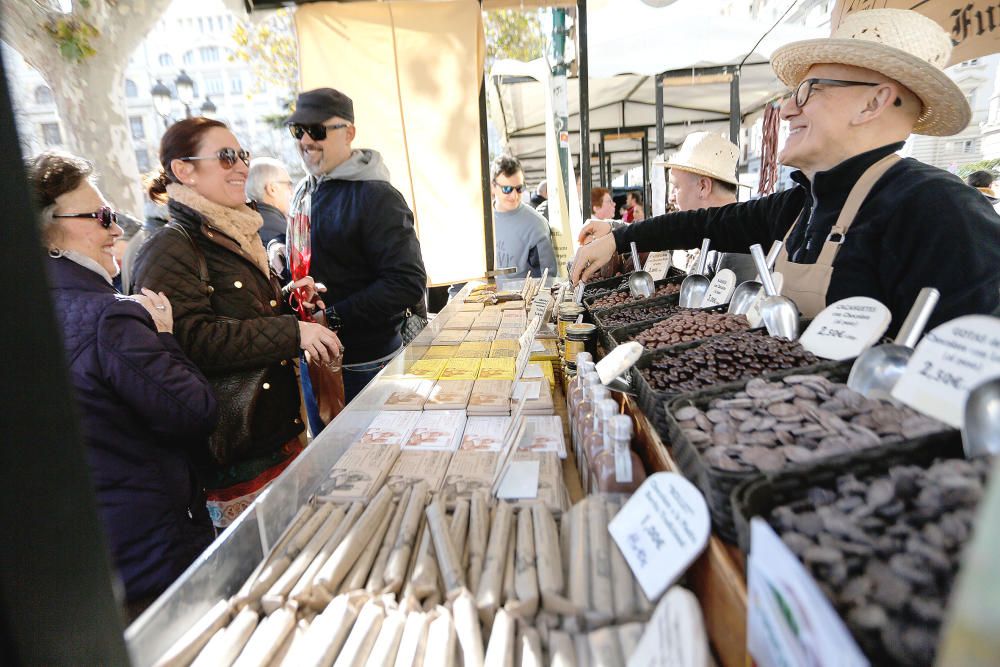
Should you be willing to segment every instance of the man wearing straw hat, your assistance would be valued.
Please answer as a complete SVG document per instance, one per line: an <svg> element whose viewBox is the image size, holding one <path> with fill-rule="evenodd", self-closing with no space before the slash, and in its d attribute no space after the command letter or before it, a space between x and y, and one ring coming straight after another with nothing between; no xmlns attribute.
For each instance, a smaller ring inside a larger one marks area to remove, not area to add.
<svg viewBox="0 0 1000 667"><path fill-rule="evenodd" d="M686 137L680 149L665 161L655 161L653 166L663 166L669 170L670 202L680 211L686 211L719 207L735 203L738 183L736 175L739 153L738 147L723 136L710 132L693 132ZM700 253L698 249L673 252L672 265L687 270L694 265Z"/></svg>
<svg viewBox="0 0 1000 667"><path fill-rule="evenodd" d="M857 12L846 17L831 38L794 42L775 51L771 63L778 77L794 91L782 103L781 118L789 123L790 132L778 160L799 170L792 175L798 186L754 201L660 216L609 233L607 223L591 222L581 232L581 243L595 239L579 250L573 268L573 280L585 280L617 250L636 242L640 251L695 247L707 236L717 251L744 252L755 242L766 248L776 239L786 242L775 269L784 274L785 292L806 316L814 316L828 304L849 296L869 296L882 302L892 311L892 332L897 330L922 287L935 286L942 294L929 326L966 314L992 312L1000 303L1000 226L996 215L983 196L946 171L895 155L911 132L945 137L963 131L972 115L962 91L943 73L952 49L948 35L932 20L910 10L880 9Z"/></svg>

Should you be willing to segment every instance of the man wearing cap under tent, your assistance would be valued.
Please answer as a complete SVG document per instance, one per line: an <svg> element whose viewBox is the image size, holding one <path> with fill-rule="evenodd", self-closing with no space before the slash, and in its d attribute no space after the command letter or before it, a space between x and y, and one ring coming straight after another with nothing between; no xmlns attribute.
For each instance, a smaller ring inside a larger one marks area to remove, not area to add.
<svg viewBox="0 0 1000 667"><path fill-rule="evenodd" d="M805 316L814 316L828 304L849 296L869 296L885 304L892 313L891 333L897 331L922 287L933 286L942 294L929 326L970 313L988 313L1000 306L1000 228L996 214L981 195L944 170L895 155L911 133L948 137L965 129L972 114L963 92L943 73L953 45L939 24L911 10L880 9L857 12L846 17L831 38L796 42L775 50L771 63L778 77L793 90L781 106L781 118L789 123L790 133L778 158L784 164L800 169L792 175L798 187L753 201L660 216L610 232L608 224L592 221L581 231L581 243L596 239L579 250L573 266L573 281L585 280L633 240L641 251L694 247L706 236L717 251L744 252L755 242L767 249L774 239L786 242L775 268L784 275L784 295L790 297Z"/></svg>

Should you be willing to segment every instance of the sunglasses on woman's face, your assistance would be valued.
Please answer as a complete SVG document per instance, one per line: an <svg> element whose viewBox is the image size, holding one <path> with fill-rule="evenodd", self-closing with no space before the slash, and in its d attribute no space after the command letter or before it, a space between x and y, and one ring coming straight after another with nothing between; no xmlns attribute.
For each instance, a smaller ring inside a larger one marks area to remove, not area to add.
<svg viewBox="0 0 1000 667"><path fill-rule="evenodd" d="M231 169L236 163L237 159L242 161L248 168L251 156L250 152L244 149L237 150L232 148L223 148L213 155L209 156L184 157L179 159L183 161L214 160L218 160L223 169Z"/></svg>
<svg viewBox="0 0 1000 667"><path fill-rule="evenodd" d="M349 127L349 123L337 123L328 125L320 124L307 125L293 124L288 126L290 133L296 141L301 140L304 134L308 134L313 140L319 142L326 139L329 131L334 131Z"/></svg>
<svg viewBox="0 0 1000 667"><path fill-rule="evenodd" d="M524 184L514 185L501 185L495 182L494 183L500 190L504 195L508 195L515 191L519 194L523 192L526 186Z"/></svg>
<svg viewBox="0 0 1000 667"><path fill-rule="evenodd" d="M52 218L90 218L97 219L103 228L109 229L112 224L117 224L117 214L114 210L107 206L103 206L96 211L87 213L78 213L54 214Z"/></svg>

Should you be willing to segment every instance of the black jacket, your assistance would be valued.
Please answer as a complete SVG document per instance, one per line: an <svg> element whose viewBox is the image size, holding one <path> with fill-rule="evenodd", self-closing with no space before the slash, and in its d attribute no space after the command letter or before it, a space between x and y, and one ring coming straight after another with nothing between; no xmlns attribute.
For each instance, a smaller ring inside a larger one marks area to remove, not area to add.
<svg viewBox="0 0 1000 667"><path fill-rule="evenodd" d="M1000 302L1000 218L981 194L950 173L912 159L904 159L889 169L864 202L836 258L826 303L853 296L868 296L885 304L892 313L891 335L898 330L922 286L936 287L942 294L928 328L962 315L993 312ZM747 253L749 245L760 243L766 251L773 240L780 240L797 220L787 244L790 259L796 263L814 264L851 188L867 167L903 146L900 142L852 157L826 172L817 173L812 184L800 171L793 174L797 187L755 200L716 208L665 214L615 230L618 252L626 252L632 240L643 251L699 247L703 238L711 238L713 250Z"/></svg>
<svg viewBox="0 0 1000 667"><path fill-rule="evenodd" d="M65 258L46 260L55 310L62 326L64 346L86 446L86 453L107 539L130 601L162 593L214 538L200 485L196 480L190 454L203 447L216 422L217 406L211 387L197 367L186 358L172 334L158 333L150 315L138 304L121 296L98 274Z"/></svg>
<svg viewBox="0 0 1000 667"><path fill-rule="evenodd" d="M401 194L387 182L375 180L359 181L334 179L320 182L312 192L311 225L311 276L327 286L326 305L334 307L343 324L339 335L345 347L345 364L353 364L374 360L391 353L401 346L400 330L405 310L423 299L426 277L419 244L415 232L412 214Z"/></svg>

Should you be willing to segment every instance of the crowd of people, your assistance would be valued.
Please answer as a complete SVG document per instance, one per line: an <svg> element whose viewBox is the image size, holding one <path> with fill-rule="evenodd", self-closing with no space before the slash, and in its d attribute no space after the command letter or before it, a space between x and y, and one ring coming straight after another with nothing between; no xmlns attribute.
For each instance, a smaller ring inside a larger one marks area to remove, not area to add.
<svg viewBox="0 0 1000 667"><path fill-rule="evenodd" d="M306 447L305 414L315 435L333 414L322 405L351 400L402 347L401 331L405 315L425 302L426 276L410 209L393 185L377 151L352 147L355 134L353 102L340 91L321 89L302 93L287 125L308 175L296 188L283 164L271 159L255 159L223 122L202 117L184 119L167 128L160 145L160 173L147 184L150 201L165 207L162 214L132 224L133 240L122 244L126 221L99 192L92 166L84 157L55 152L39 154L27 164L48 257L47 267L80 414L100 514L132 617L153 601L196 557ZM304 240L287 238L288 220L298 209L307 225ZM311 256L307 274L292 281L295 260ZM127 264L123 283L119 263Z"/></svg>

